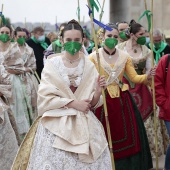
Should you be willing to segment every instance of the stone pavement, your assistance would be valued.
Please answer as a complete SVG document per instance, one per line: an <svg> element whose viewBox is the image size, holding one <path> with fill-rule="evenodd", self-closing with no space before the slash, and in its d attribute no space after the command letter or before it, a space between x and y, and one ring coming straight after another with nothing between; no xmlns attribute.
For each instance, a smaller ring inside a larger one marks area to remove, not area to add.
<svg viewBox="0 0 170 170"><path fill-rule="evenodd" d="M163 170L164 166L165 159L165 155L161 155L163 156L159 157L159 170ZM156 170L156 159L153 159L153 167L155 167L151 170Z"/></svg>

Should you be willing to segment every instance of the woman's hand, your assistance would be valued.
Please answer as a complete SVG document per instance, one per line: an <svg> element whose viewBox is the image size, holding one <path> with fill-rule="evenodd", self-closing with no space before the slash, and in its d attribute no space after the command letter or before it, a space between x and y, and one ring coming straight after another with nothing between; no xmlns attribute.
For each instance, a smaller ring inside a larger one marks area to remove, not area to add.
<svg viewBox="0 0 170 170"><path fill-rule="evenodd" d="M156 73L156 71L157 66L156 65L152 68L151 68L147 77L147 79L151 79L153 75L154 77Z"/></svg>
<svg viewBox="0 0 170 170"><path fill-rule="evenodd" d="M68 108L73 108L79 111L86 113L90 110L91 106L90 102L92 101L88 99L85 100L77 101L73 101L68 104L67 105Z"/></svg>
<svg viewBox="0 0 170 170"><path fill-rule="evenodd" d="M106 89L106 83L105 76L99 76L97 80L96 87L96 92L101 94L102 90L102 88Z"/></svg>

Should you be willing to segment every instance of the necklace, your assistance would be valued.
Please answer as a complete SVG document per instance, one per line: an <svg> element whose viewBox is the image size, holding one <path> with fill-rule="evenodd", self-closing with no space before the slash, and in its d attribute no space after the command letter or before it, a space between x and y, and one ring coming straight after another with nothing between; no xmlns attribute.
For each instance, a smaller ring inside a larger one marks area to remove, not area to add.
<svg viewBox="0 0 170 170"><path fill-rule="evenodd" d="M80 55L77 59L73 60L71 60L66 57L64 58L68 61L69 61L70 64L72 65L72 64L80 59Z"/></svg>
<svg viewBox="0 0 170 170"><path fill-rule="evenodd" d="M134 49L133 52L136 53L137 53L137 49Z"/></svg>
<svg viewBox="0 0 170 170"><path fill-rule="evenodd" d="M116 47L115 49L111 54L104 48L102 49L106 52L105 53L109 55L109 59L112 59L112 57L116 52Z"/></svg>
<svg viewBox="0 0 170 170"><path fill-rule="evenodd" d="M134 51L132 52L137 53L138 52L137 48L138 50L138 44L132 44L132 42L128 41L126 45L127 48L128 46L128 49Z"/></svg>

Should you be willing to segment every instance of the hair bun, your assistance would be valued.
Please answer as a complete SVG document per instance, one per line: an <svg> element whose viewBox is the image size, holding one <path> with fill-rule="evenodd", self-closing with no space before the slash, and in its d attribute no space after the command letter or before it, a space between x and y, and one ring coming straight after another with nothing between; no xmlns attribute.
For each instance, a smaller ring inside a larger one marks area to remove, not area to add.
<svg viewBox="0 0 170 170"><path fill-rule="evenodd" d="M132 19L129 24L130 27L134 24L138 23L133 19Z"/></svg>

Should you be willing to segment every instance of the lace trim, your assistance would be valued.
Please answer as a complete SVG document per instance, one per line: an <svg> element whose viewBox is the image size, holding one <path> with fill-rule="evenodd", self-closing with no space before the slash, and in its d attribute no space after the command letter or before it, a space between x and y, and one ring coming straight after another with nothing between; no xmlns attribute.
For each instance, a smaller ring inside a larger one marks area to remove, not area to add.
<svg viewBox="0 0 170 170"><path fill-rule="evenodd" d="M101 61L101 65L102 67L107 73L109 75L107 81L106 80L107 86L113 83L114 82L116 82L119 86L119 80L118 78L121 73L123 70L127 61L128 57L128 55L122 55L122 53L118 48L117 50L119 54L118 54L119 56L113 68L106 62L103 56L103 48L101 48L100 50L99 48L99 53ZM94 59L97 64L97 58L95 57Z"/></svg>
<svg viewBox="0 0 170 170"><path fill-rule="evenodd" d="M57 56L59 57L55 57L51 59L50 60L52 61L56 68L58 68L59 72L59 73L64 80L67 84L69 86L71 86L78 87L82 79L84 64L84 62L83 57L80 61L77 67L73 68L69 68L65 67L61 56Z"/></svg>
<svg viewBox="0 0 170 170"><path fill-rule="evenodd" d="M6 51L2 52L0 52L0 64L4 64L3 63L8 56L10 56L12 58L15 52L18 51L19 51L19 46L18 48L17 43L10 43L9 46Z"/></svg>
<svg viewBox="0 0 170 170"><path fill-rule="evenodd" d="M135 58L130 55L130 59L131 58L133 63L136 64L140 64L138 63L148 60L146 59L150 56L149 53L150 55L150 50L144 45L140 46L142 47L142 51L140 55L140 57L136 58ZM125 43L120 43L122 44L118 45L118 48L122 50L128 54L129 55L128 51L127 53L126 44L128 42L123 42Z"/></svg>

